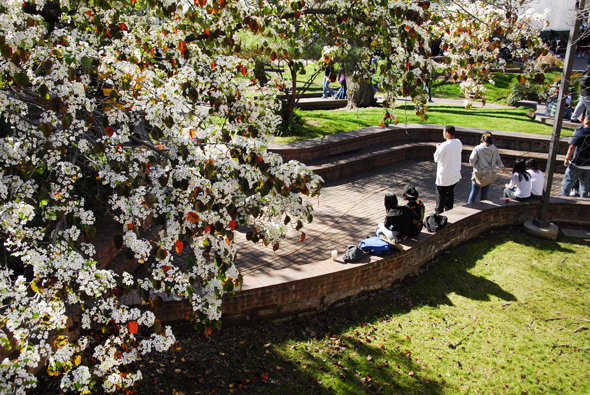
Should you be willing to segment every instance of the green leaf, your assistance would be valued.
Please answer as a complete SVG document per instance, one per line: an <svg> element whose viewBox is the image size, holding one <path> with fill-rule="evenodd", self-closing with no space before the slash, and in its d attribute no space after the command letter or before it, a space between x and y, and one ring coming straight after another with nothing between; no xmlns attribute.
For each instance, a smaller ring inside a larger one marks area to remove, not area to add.
<svg viewBox="0 0 590 395"><path fill-rule="evenodd" d="M168 128L172 128L174 125L174 118L173 120L172 116L169 116L164 119L164 123Z"/></svg>
<svg viewBox="0 0 590 395"><path fill-rule="evenodd" d="M42 99L49 99L49 91L46 85L44 84L40 86L37 92L39 92L38 93Z"/></svg>
<svg viewBox="0 0 590 395"><path fill-rule="evenodd" d="M68 113L64 114L62 121L63 128L66 129L70 127L73 121L73 117L72 114Z"/></svg>
<svg viewBox="0 0 590 395"><path fill-rule="evenodd" d="M39 127L40 130L43 134L45 138L49 138L51 135L53 131L53 129L52 125L46 123L42 123Z"/></svg>
<svg viewBox="0 0 590 395"><path fill-rule="evenodd" d="M164 260L166 258L167 254L166 250L159 248L156 255L159 260Z"/></svg>
<svg viewBox="0 0 590 395"><path fill-rule="evenodd" d="M51 110L57 113L60 111L61 107L61 99L58 97L56 97L51 100L50 107Z"/></svg>
<svg viewBox="0 0 590 395"><path fill-rule="evenodd" d="M96 233L96 229L94 225L90 225L85 229L86 235L90 238L92 238L95 234Z"/></svg>
<svg viewBox="0 0 590 395"><path fill-rule="evenodd" d="M19 86L23 87L28 86L30 82L29 78L26 73L18 72L20 73L16 73L13 77L13 79L16 85Z"/></svg>
<svg viewBox="0 0 590 395"><path fill-rule="evenodd" d="M88 71L90 71L92 68L92 63L91 59L86 56L83 56L81 59L81 63L82 67Z"/></svg>
<svg viewBox="0 0 590 395"><path fill-rule="evenodd" d="M197 261L196 257L194 254L190 254L186 259L186 261L185 261L187 269L189 269L189 270L196 265Z"/></svg>
<svg viewBox="0 0 590 395"><path fill-rule="evenodd" d="M51 71L53 66L53 62L52 61L48 59L49 60L44 61L42 65L42 66L44 70L47 74L50 74Z"/></svg>
<svg viewBox="0 0 590 395"><path fill-rule="evenodd" d="M0 48L0 52L3 57L8 59L12 55L12 51L9 45L8 44L5 44Z"/></svg>

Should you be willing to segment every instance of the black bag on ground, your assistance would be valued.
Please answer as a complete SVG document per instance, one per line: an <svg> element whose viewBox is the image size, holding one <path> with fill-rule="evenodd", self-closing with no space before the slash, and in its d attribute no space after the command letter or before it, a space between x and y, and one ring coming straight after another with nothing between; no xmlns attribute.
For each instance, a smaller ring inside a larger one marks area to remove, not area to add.
<svg viewBox="0 0 590 395"><path fill-rule="evenodd" d="M440 215L435 213L431 213L433 214L428 215L425 220L424 222L426 227L429 232L436 232L446 226L448 222L448 218L445 216Z"/></svg>
<svg viewBox="0 0 590 395"><path fill-rule="evenodd" d="M349 263L357 262L365 256L368 254L363 251L363 250L354 245L348 245L347 247L347 251L343 254L343 258L344 262Z"/></svg>

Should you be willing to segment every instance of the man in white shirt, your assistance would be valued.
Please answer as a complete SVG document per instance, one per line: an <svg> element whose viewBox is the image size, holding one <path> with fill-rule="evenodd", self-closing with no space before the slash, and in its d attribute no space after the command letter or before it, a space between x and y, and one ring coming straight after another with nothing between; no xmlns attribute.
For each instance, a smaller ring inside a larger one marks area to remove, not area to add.
<svg viewBox="0 0 590 395"><path fill-rule="evenodd" d="M439 144L434 155L434 160L437 164L436 187L436 203L435 212L438 214L452 209L454 204L454 187L461 178L461 158L462 144L459 140L454 138L456 129L452 126L445 126L443 130L443 136L446 141Z"/></svg>

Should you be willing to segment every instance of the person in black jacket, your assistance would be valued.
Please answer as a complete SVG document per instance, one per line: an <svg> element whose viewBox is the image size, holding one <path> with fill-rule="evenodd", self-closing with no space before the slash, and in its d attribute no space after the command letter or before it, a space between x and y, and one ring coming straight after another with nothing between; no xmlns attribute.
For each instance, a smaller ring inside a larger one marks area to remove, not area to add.
<svg viewBox="0 0 590 395"><path fill-rule="evenodd" d="M571 123L581 123L579 118L583 113L585 109L590 114L590 63L580 78L580 100L575 109L571 117Z"/></svg>
<svg viewBox="0 0 590 395"><path fill-rule="evenodd" d="M400 249L398 246L398 241L407 237L410 232L412 224L410 210L404 206L399 206L397 196L393 193L387 193L384 199L386 215L384 222L379 223L377 227L376 234L379 237Z"/></svg>
<svg viewBox="0 0 590 395"><path fill-rule="evenodd" d="M403 198L408 201L405 206L409 208L411 220L411 228L408 236L414 237L418 236L421 232L423 228L423 224L425 211L425 207L422 201L418 199L419 194L416 188L413 185L409 184L404 187Z"/></svg>

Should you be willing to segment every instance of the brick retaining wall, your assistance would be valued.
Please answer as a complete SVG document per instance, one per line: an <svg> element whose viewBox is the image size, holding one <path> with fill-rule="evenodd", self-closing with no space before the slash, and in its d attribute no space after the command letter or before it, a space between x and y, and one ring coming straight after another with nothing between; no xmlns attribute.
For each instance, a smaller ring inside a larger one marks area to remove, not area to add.
<svg viewBox="0 0 590 395"><path fill-rule="evenodd" d="M469 240L488 230L504 226L520 224L537 216L539 209L539 202L507 202L501 199L494 202L484 202L458 207L447 213L450 225L432 236L424 230L420 242L400 253L393 253L383 258L372 257L370 263L345 265L329 261L323 261L274 271L270 273L251 276L246 276L242 291L236 295L226 295L223 299L223 325L237 325L284 317L312 310L320 310L341 300L373 290L385 288L409 274L417 271L422 265L447 249ZM578 223L590 224L590 200L571 198L552 198L549 208L548 217L551 221L559 223ZM190 310L189 304L181 301L164 302L163 307L154 312L162 322L183 319ZM270 285L258 286L257 276L271 277L274 282Z"/></svg>
<svg viewBox="0 0 590 395"><path fill-rule="evenodd" d="M426 124L410 124L406 126L392 126L385 128L375 126L336 134L288 144L269 144L269 151L280 154L285 161L296 160L304 162L352 151L357 149L405 141L420 142L443 142L442 131L445 126ZM494 143L499 149L503 148L528 152L536 152L548 154L551 136L471 128L457 127L457 138L461 140L464 145L474 146L480 144L482 132L490 131L494 137ZM568 146L568 141L567 137L561 137L559 147L558 154L566 154Z"/></svg>

